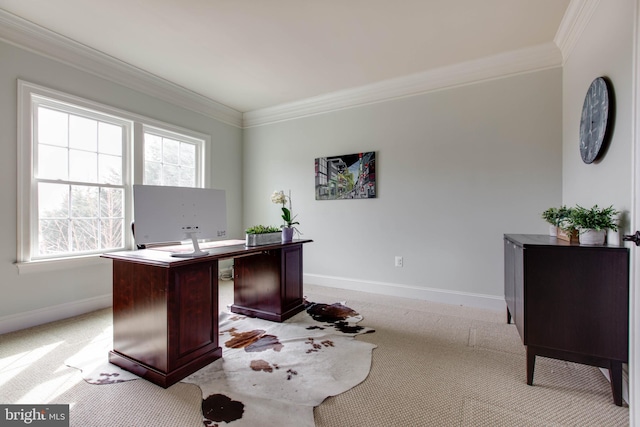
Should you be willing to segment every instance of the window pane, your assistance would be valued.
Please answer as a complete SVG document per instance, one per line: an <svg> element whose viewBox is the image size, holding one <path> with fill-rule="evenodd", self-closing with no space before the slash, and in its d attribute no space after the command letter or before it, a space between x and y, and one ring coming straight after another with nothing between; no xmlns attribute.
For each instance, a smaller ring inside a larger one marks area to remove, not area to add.
<svg viewBox="0 0 640 427"><path fill-rule="evenodd" d="M163 163L168 164L166 163L178 165L180 160L180 142L170 139L164 138L162 147L163 153L163 158L162 156Z"/></svg>
<svg viewBox="0 0 640 427"><path fill-rule="evenodd" d="M121 126L113 125L108 123L100 122L99 125L99 145L98 151L102 153L122 156L123 136L123 129Z"/></svg>
<svg viewBox="0 0 640 427"><path fill-rule="evenodd" d="M195 169L189 168L181 168L180 173L180 186L191 187L195 187L196 183L196 180Z"/></svg>
<svg viewBox="0 0 640 427"><path fill-rule="evenodd" d="M99 167L99 176L98 178L100 183L118 184L122 184L122 157L102 154L98 154Z"/></svg>
<svg viewBox="0 0 640 427"><path fill-rule="evenodd" d="M71 200L70 204L71 210L71 218L97 218L99 215L99 187L71 186Z"/></svg>
<svg viewBox="0 0 640 427"><path fill-rule="evenodd" d="M68 180L68 151L66 148L62 148L45 145L38 145L38 166L37 177L41 179L53 179Z"/></svg>
<svg viewBox="0 0 640 427"><path fill-rule="evenodd" d="M96 217L89 219L73 219L70 221L71 227L70 231L72 251L77 252L93 251L99 249L99 221Z"/></svg>
<svg viewBox="0 0 640 427"><path fill-rule="evenodd" d="M162 162L162 138L158 136L146 133L145 132L144 139L144 151L145 161Z"/></svg>
<svg viewBox="0 0 640 427"><path fill-rule="evenodd" d="M69 178L73 181L92 182L97 182L97 153L86 152L77 150L69 150L70 174Z"/></svg>
<svg viewBox="0 0 640 427"><path fill-rule="evenodd" d="M39 217L42 219L60 219L62 218L66 220L69 216L69 193L70 187L67 185L60 184L38 183L38 199Z"/></svg>
<svg viewBox="0 0 640 427"><path fill-rule="evenodd" d="M162 164L154 162L145 162L145 169L144 184L149 185L162 185Z"/></svg>
<svg viewBox="0 0 640 427"><path fill-rule="evenodd" d="M122 189L112 188L100 188L100 214L101 218L124 218L124 213L123 207L124 205L124 192Z"/></svg>
<svg viewBox="0 0 640 427"><path fill-rule="evenodd" d="M67 219L61 220L51 220L41 219L39 222L39 242L38 251L40 255L44 255L69 252L69 238L68 240L69 223Z"/></svg>
<svg viewBox="0 0 640 427"><path fill-rule="evenodd" d="M196 152L196 146L193 144L182 143L180 147L180 165L184 167L195 168Z"/></svg>
<svg viewBox="0 0 640 427"><path fill-rule="evenodd" d="M124 244L123 234L124 228L124 221L121 219L108 218L101 220L101 240L100 244L102 249L109 249L122 247Z"/></svg>
<svg viewBox="0 0 640 427"><path fill-rule="evenodd" d="M170 165L165 165L163 168L163 177L162 184L168 186L180 186L180 169L178 166Z"/></svg>
<svg viewBox="0 0 640 427"><path fill-rule="evenodd" d="M97 151L97 121L95 120L73 115L69 116L69 147L91 151Z"/></svg>
<svg viewBox="0 0 640 427"><path fill-rule="evenodd" d="M38 125L38 143L68 147L68 114L52 110L42 107L38 107L38 117L37 121Z"/></svg>
<svg viewBox="0 0 640 427"><path fill-rule="evenodd" d="M124 204L124 191L120 189L102 188L100 192L101 237L101 248L105 249L122 247L124 244L124 212L123 208Z"/></svg>

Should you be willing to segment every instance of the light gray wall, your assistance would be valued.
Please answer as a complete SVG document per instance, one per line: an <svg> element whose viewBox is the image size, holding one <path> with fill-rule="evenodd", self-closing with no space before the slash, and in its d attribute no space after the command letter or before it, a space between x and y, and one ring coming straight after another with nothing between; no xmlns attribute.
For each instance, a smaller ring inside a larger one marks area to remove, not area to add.
<svg viewBox="0 0 640 427"><path fill-rule="evenodd" d="M602 207L612 205L623 213L623 233L629 233L628 219L632 204L632 136L633 52L635 0L600 1L591 19L566 61L563 72L563 203L570 205L579 204L588 208L596 204ZM587 165L582 162L579 152L579 124L584 97L592 80L600 76L607 76L611 80L615 94L616 113L613 136L609 148L601 161Z"/></svg>
<svg viewBox="0 0 640 427"><path fill-rule="evenodd" d="M211 136L212 176L210 186L227 190L228 218L229 233L234 237L243 237L241 220L242 204L242 130L102 79L74 68L5 43L0 43L0 138L3 154L0 158L0 200L0 221L3 225L0 230L0 322L18 316L20 321L28 322L30 317L47 319L47 310L55 311L55 307L65 307L72 315L76 305L80 306L88 300L97 299L101 301L111 293L111 264L39 273L19 274L14 264L16 260L16 199L17 171L16 167L17 145L16 139L17 79L24 80L168 123L197 131Z"/></svg>
<svg viewBox="0 0 640 427"><path fill-rule="evenodd" d="M399 295L431 298L433 291L445 293L444 301L453 302L460 295L493 297L493 307L503 307L503 233L546 233L548 228L540 218L542 210L561 203L562 151L562 70L557 68L309 117L246 129L244 135L244 225L249 226L258 223L279 224L279 207L271 203L269 197L274 190L290 189L303 236L315 241L305 246L304 268L306 281ZM354 153L375 150L378 198L367 200L319 201L314 200L314 158ZM404 268L393 267L395 255L404 256Z"/></svg>
<svg viewBox="0 0 640 427"><path fill-rule="evenodd" d="M539 212L562 201L562 69L555 69L521 75L249 129L243 131L18 48L0 42L0 122L5 153L0 171L4 199L9 201L0 208L0 218L8 225L1 230L2 244L0 319L109 295L112 275L108 266L19 275L13 263L16 256L16 79L21 79L211 135L214 167L212 186L228 190L229 229L233 237L241 237L243 228L258 223L279 224L279 207L271 203L269 196L276 189L292 190L295 213L299 214L303 236L315 240L305 247L305 280L421 298L439 291L449 303L458 296L489 297L499 306L502 302L502 233L546 233ZM377 152L378 198L372 200L314 201L314 158L370 150ZM404 256L404 268L393 267L395 255Z"/></svg>

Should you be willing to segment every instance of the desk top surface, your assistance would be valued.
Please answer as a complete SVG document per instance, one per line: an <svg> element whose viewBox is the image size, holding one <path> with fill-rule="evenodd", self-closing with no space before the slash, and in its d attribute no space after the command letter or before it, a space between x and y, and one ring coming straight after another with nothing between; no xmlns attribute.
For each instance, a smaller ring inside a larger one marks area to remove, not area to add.
<svg viewBox="0 0 640 427"><path fill-rule="evenodd" d="M147 249L106 253L101 256L103 257L118 260L167 267L173 267L195 263L216 261L220 259L233 258L250 255L266 251L280 249L291 246L312 242L310 239L295 239L291 242L287 243L280 243L256 246L246 246L244 240L230 240L211 242L207 242L199 244L201 250L208 252L206 256L184 258L171 256L172 253L185 253L193 251L192 245L182 245L164 246Z"/></svg>

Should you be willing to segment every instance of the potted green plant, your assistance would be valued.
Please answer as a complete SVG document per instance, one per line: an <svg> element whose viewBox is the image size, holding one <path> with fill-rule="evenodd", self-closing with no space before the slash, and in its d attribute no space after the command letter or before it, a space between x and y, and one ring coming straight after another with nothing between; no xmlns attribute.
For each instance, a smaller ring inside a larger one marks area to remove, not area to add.
<svg viewBox="0 0 640 427"><path fill-rule="evenodd" d="M566 221L570 216L572 210L564 205L558 208L552 207L546 210L542 214L542 218L550 224L549 229L549 235L554 236L558 236L558 230Z"/></svg>
<svg viewBox="0 0 640 427"><path fill-rule="evenodd" d="M617 215L620 213L611 206L604 208L600 208L596 205L589 209L577 205L571 212L569 219L572 227L578 230L580 243L593 245L604 244L607 230L618 231Z"/></svg>
<svg viewBox="0 0 640 427"><path fill-rule="evenodd" d="M255 225L250 227L245 230L246 236L246 246L255 246L278 243L281 241L281 232L279 227L271 226L259 225Z"/></svg>

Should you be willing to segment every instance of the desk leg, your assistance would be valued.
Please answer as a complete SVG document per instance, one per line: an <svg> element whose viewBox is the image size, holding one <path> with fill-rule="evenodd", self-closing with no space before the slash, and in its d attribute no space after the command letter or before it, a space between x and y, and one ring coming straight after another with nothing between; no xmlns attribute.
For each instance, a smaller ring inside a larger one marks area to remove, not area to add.
<svg viewBox="0 0 640 427"><path fill-rule="evenodd" d="M611 361L609 369L611 386L614 402L618 406L622 406L622 362L616 361Z"/></svg>
<svg viewBox="0 0 640 427"><path fill-rule="evenodd" d="M527 368L527 385L533 385L533 381L536 355L535 350L528 345L526 350Z"/></svg>

